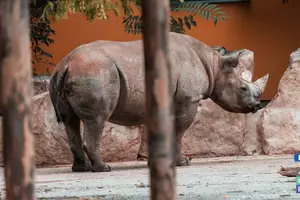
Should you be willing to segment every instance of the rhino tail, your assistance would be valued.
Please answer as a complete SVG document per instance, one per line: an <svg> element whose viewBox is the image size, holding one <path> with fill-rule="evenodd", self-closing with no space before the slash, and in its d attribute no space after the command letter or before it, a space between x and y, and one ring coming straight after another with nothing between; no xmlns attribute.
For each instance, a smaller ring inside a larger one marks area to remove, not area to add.
<svg viewBox="0 0 300 200"><path fill-rule="evenodd" d="M65 79L69 72L69 66L66 66L64 71L57 70L52 76L50 80L50 96L54 109L56 116L57 121L58 123L62 123L63 121L58 105L60 96L62 95L65 81Z"/></svg>

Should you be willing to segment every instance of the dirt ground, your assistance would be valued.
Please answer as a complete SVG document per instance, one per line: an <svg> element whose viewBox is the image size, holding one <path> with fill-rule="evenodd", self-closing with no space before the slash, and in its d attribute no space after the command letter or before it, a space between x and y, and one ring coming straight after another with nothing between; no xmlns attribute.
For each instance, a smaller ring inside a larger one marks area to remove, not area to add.
<svg viewBox="0 0 300 200"><path fill-rule="evenodd" d="M296 178L284 177L277 173L281 165L286 166L297 166L293 160L293 155L272 157L266 156L240 157L229 157L202 159L198 159L192 160L192 166L177 168L177 189L178 199L183 200L300 200L300 194L296 194ZM112 171L105 173L72 173L69 165L55 168L44 168L36 169L36 194L39 199L84 200L92 200L96 199L101 200L146 200L150 199L149 195L148 170L144 161L140 162L111 163ZM2 199L5 194L3 176L3 169L1 169L1 183L0 187Z"/></svg>

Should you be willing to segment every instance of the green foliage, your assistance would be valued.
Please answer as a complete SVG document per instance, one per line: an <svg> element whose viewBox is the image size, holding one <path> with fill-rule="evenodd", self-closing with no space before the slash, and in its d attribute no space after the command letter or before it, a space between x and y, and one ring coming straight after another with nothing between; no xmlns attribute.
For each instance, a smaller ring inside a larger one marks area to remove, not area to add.
<svg viewBox="0 0 300 200"><path fill-rule="evenodd" d="M123 15L127 16L133 13L132 5L140 6L140 0L113 0L115 1L107 0L52 0L48 0L44 7L43 12L41 16L42 19L47 19L50 15L54 21L61 19L66 17L68 12L73 13L79 12L84 14L84 15L88 21L92 21L96 19L108 19L107 13L112 12L117 16ZM119 9L121 6L121 10Z"/></svg>
<svg viewBox="0 0 300 200"><path fill-rule="evenodd" d="M48 46L54 43L54 41L51 37L55 34L55 31L51 28L50 23L51 22L47 19L42 20L40 17L43 11L43 6L46 5L47 1L29 0L28 0L29 6L30 16L29 20L30 28L30 37L31 41L32 57L32 64L40 63L44 63L47 69L48 72L48 66L54 65L53 63L49 61L49 58L52 58L52 56L49 52L45 51L42 47L43 46ZM36 74L34 68L33 70L33 74Z"/></svg>
<svg viewBox="0 0 300 200"><path fill-rule="evenodd" d="M55 34L55 32L50 26L50 20L42 21L38 18L30 17L30 36L31 40L32 56L32 63L34 64L40 62L44 63L48 66L49 65L54 65L53 63L48 60L48 58L52 58L52 55L41 48L41 45L45 45L48 46L54 43L54 41L50 36ZM32 72L35 74L35 71Z"/></svg>
<svg viewBox="0 0 300 200"><path fill-rule="evenodd" d="M98 18L101 19L108 19L107 13L111 11L117 16L123 15L127 16L134 13L133 12L131 5L140 5L140 0L116 0L113 2L110 0L28 0L30 11L30 33L32 52L33 53L32 62L33 64L38 63L44 63L46 67L53 65L55 65L48 59L53 57L50 53L44 50L43 46L48 46L54 43L53 39L51 37L56 33L51 27L49 18L52 17L53 21L56 21L63 18L66 18L68 12L72 13L79 12L83 13L88 21L92 21Z"/></svg>
<svg viewBox="0 0 300 200"><path fill-rule="evenodd" d="M173 9L172 10L172 11L187 12L191 13L195 16L201 16L207 20L212 20L212 18L215 25L220 21L220 20L224 22L225 22L228 17L229 19L229 16L223 11L220 10L222 9L215 4L204 3L200 1L194 1L192 2L186 2L179 4L179 6Z"/></svg>
<svg viewBox="0 0 300 200"><path fill-rule="evenodd" d="M193 15L187 15L189 16L179 17L177 19L172 16L170 16L170 31L184 34L186 32L185 28L191 29L191 25L192 26L196 27L196 21L194 21L194 19ZM137 35L142 34L143 25L142 20L142 16L138 15L132 16L134 15L130 15L128 18L124 17L124 21L122 22L124 25L124 31L130 34L132 34Z"/></svg>
<svg viewBox="0 0 300 200"><path fill-rule="evenodd" d="M197 25L195 19L194 21L194 16L200 16L207 20L213 20L214 26L220 21L226 22L226 19L230 17L223 11L221 11L221 8L214 4L205 3L200 1L185 2L177 0L171 0L170 3L171 7L171 11L176 12L185 12L190 13L183 17L178 17L177 19L171 16L170 19L170 32L184 33L186 32L186 28L190 30ZM123 17L124 31L128 33L136 35L137 34L141 34L143 29L141 17L138 15L130 15L127 17Z"/></svg>

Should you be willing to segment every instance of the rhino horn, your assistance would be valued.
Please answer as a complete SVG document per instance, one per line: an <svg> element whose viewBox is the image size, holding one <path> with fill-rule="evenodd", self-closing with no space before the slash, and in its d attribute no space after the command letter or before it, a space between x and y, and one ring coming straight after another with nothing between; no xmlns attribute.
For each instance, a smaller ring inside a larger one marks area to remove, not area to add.
<svg viewBox="0 0 300 200"><path fill-rule="evenodd" d="M267 73L265 76L259 79L257 79L254 83L253 81L253 85L256 86L254 87L258 89L259 95L261 95L264 91L266 87L266 86L269 76Z"/></svg>

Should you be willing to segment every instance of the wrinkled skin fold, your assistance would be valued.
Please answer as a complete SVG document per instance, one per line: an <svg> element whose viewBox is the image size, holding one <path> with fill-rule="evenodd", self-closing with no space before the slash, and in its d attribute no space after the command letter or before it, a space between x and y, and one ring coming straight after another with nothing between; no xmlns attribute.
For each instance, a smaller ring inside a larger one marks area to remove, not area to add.
<svg viewBox="0 0 300 200"><path fill-rule="evenodd" d="M142 40L129 42L96 41L78 47L68 54L57 66L50 79L50 95L57 117L58 122L62 122L65 126L74 160L72 168L74 172L84 171L105 172L111 170L110 166L104 163L99 151L102 132L106 121L125 126L137 126L145 123L145 102L143 45ZM215 50L190 36L174 33L169 33L169 50L171 61L171 90L175 108L176 139L177 155L176 166L190 165L190 161L181 152L181 142L184 134L195 118L200 100L210 98L224 109L230 112L243 113L256 112L260 107L260 97L266 86L268 75L251 83L252 75L249 71L239 76L234 70L238 65L240 54L239 52L229 55L221 55ZM84 125L83 139L80 135L80 120Z"/></svg>

